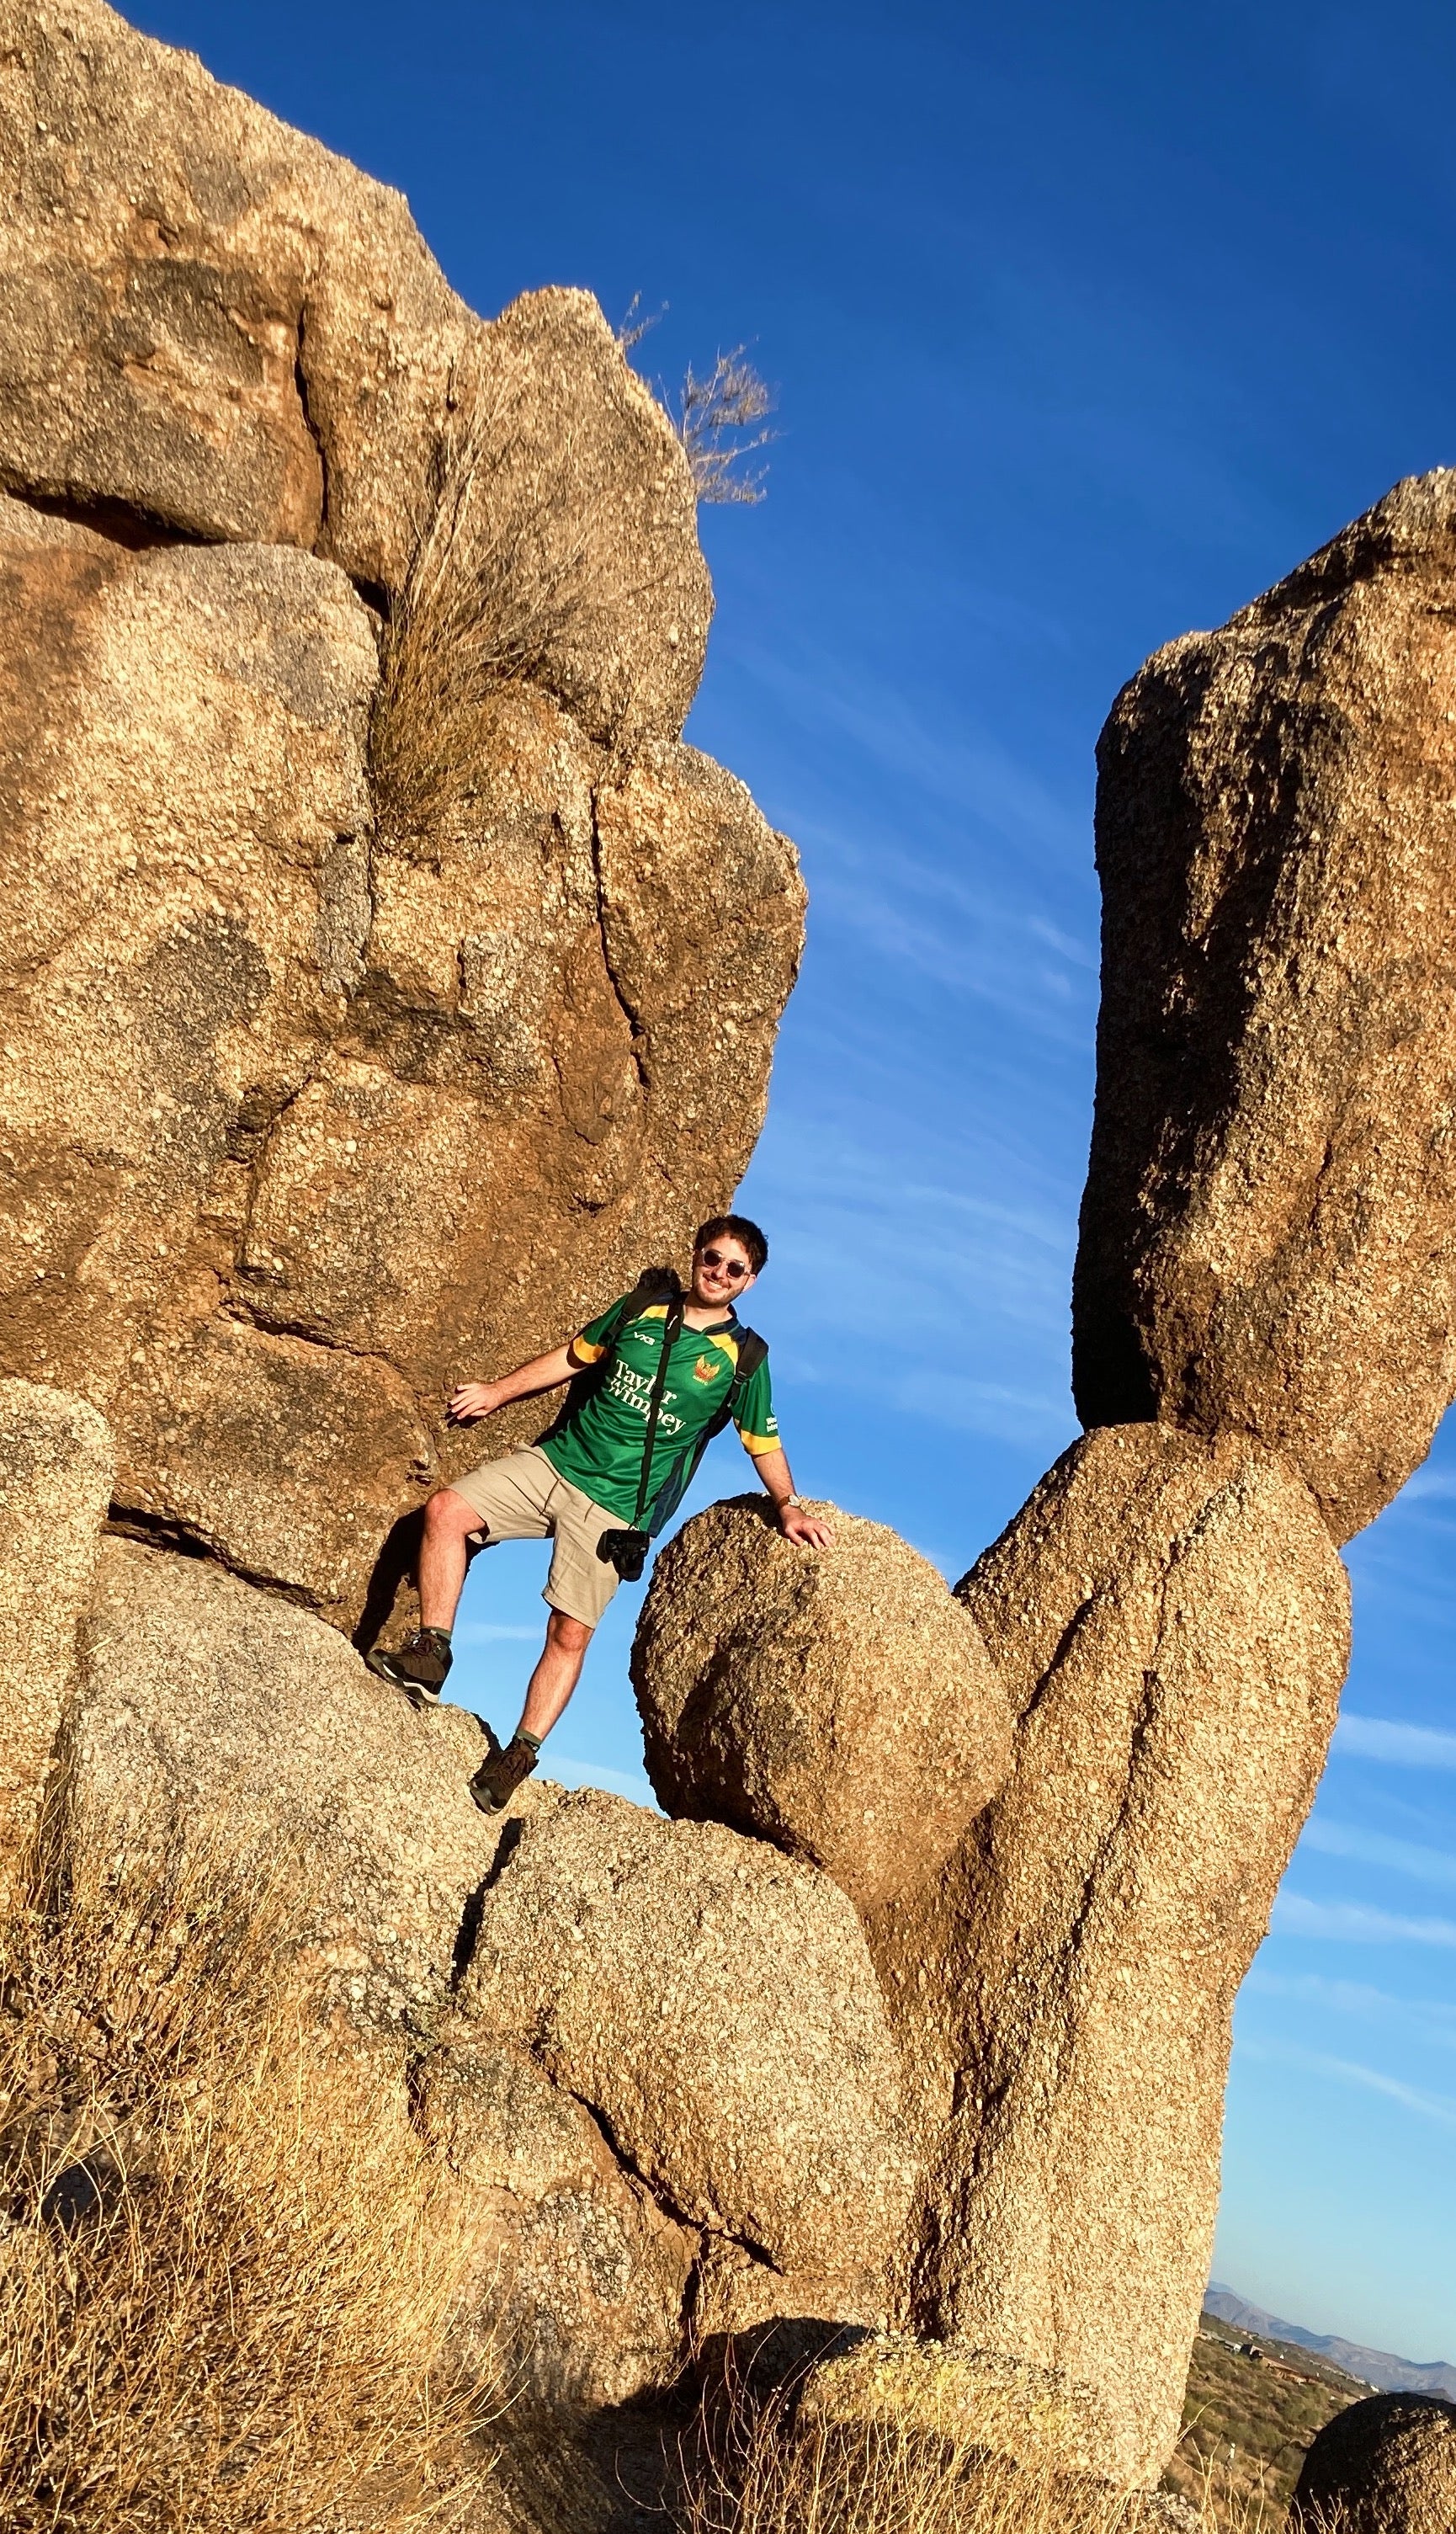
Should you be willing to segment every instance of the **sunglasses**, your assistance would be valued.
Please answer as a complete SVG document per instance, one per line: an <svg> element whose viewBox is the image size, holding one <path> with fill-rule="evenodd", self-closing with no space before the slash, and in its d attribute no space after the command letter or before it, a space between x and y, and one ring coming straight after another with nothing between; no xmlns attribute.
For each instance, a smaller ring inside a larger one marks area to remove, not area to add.
<svg viewBox="0 0 1456 2534"><path fill-rule="evenodd" d="M704 1264L722 1272L734 1281L745 1278L752 1272L745 1262L731 1258L716 1248L707 1247L700 1254Z"/></svg>

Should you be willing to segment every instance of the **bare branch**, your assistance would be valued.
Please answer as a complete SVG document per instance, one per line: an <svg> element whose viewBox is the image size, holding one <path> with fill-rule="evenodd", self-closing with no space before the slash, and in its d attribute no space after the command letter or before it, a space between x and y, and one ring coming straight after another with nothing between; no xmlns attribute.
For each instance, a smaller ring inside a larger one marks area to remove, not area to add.
<svg viewBox="0 0 1456 2534"><path fill-rule="evenodd" d="M669 400L669 409L688 460L698 500L702 503L755 504L762 500L767 467L747 468L745 461L780 436L776 431L759 427L775 409L774 395L747 358L745 344L719 354L712 371L701 377L689 366L675 408Z"/></svg>
<svg viewBox="0 0 1456 2534"><path fill-rule="evenodd" d="M638 343L659 324L668 311L669 303L664 302L656 312L644 315L641 310L641 292L635 291L621 320L614 330L615 338L624 355L628 356Z"/></svg>

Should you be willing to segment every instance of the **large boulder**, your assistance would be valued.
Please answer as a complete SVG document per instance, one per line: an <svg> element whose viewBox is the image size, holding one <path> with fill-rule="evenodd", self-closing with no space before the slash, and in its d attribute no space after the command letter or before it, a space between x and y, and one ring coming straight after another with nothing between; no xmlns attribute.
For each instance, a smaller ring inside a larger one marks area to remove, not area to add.
<svg viewBox="0 0 1456 2534"><path fill-rule="evenodd" d="M832 1545L814 1551L785 1541L760 1495L718 1503L689 1522L660 1555L633 1647L632 1675L643 1717L648 1773L664 1809L677 1818L724 1820L816 1862L864 1907L909 1893L932 1873L1004 1780L1011 1761L1011 1712L974 1626L934 1568L888 1529L826 1504L814 1507L833 1528Z"/></svg>
<svg viewBox="0 0 1456 2534"><path fill-rule="evenodd" d="M431 2036L447 2002L473 1900L495 1858L499 1831L481 1816L466 1789L484 1749L479 1721L456 1707L425 1716L372 1674L333 1628L205 1562L111 1538L102 1549L68 1737L69 1839L101 1869L110 1858L155 1852L176 1839L231 1855L262 1883L277 1870L293 1898L287 1919L330 2005L367 2033Z"/></svg>
<svg viewBox="0 0 1456 2534"><path fill-rule="evenodd" d="M1449 2534L1456 2525L1456 2403L1411 2393L1382 2393L1351 2405L1318 2432L1308 2451L1291 2505L1290 2524L1297 2534Z"/></svg>
<svg viewBox="0 0 1456 2534"><path fill-rule="evenodd" d="M530 293L488 327L448 287L399 197L207 75L196 58L142 36L99 0L6 0L0 11L0 145L9 181L0 276L0 483L127 523L131 530L314 547L371 591L400 592L438 483L451 418L467 404L474 418L470 454L491 480L491 539L497 574L528 557L533 583L564 596L534 664L599 737L677 736L701 672L711 605L688 466L667 416L628 366L593 299L578 290Z"/></svg>
<svg viewBox="0 0 1456 2534"><path fill-rule="evenodd" d="M773 1035L801 948L803 896L794 855L733 781L676 739L700 673L711 601L684 452L586 293L543 290L485 326L453 295L396 197L91 0L0 1L0 129L12 188L0 247L0 984L8 1008L0 1080L0 1371L74 1387L108 1416L118 1441L117 1518L148 1538L182 1541L353 1628L387 1617L420 1498L480 1455L441 1416L453 1383L553 1346L731 1197L762 1119ZM508 1449L535 1430L522 1408L491 1439Z"/></svg>
<svg viewBox="0 0 1456 2534"><path fill-rule="evenodd" d="M685 453L663 408L631 367L592 294L553 286L523 294L476 335L458 393L481 480L486 568L506 579L506 602L531 658L531 675L562 700L591 735L629 755L646 743L678 738L702 676L713 606L712 586L697 536L695 489Z"/></svg>
<svg viewBox="0 0 1456 2534"><path fill-rule="evenodd" d="M460 2293L456 2352L472 2368L553 2409L613 2405L671 2380L682 2363L701 2242L699 2232L674 2220L613 2151L598 2120L525 2053L456 2017L414 2078L415 2116L451 2176L468 2249Z"/></svg>
<svg viewBox="0 0 1456 2534"><path fill-rule="evenodd" d="M8 1900L29 1837L34 1829L75 1662L78 1624L87 1605L113 1473L112 1442L103 1420L87 1402L54 1389L17 1380L0 1380L0 1909Z"/></svg>
<svg viewBox="0 0 1456 2534"><path fill-rule="evenodd" d="M1066 1454L958 1589L1019 1717L1012 1776L930 1887L869 1915L866 1927L915 2086L912 2112L929 2169L908 2268L916 2327L1059 2370L1096 2394L1106 2432L1096 2470L1133 2483L1154 2481L1172 2449L1210 2255L1233 2001L1319 1779L1348 1651L1348 1583L1312 1498L1296 1476L1246 1437L1207 1443L1158 1424L1092 1433Z"/></svg>
<svg viewBox="0 0 1456 2534"><path fill-rule="evenodd" d="M845 2314L884 2308L886 2266L903 2222L913 2173L901 2124L901 2069L861 1931L849 1901L817 1871L716 1824L671 1823L608 1794L586 1791L526 1814L500 1872L484 1897L475 1951L459 1996L460 2013L520 2050L596 2116L616 2156L681 2220L727 2242L777 2276L838 2277Z"/></svg>
<svg viewBox="0 0 1456 2534"><path fill-rule="evenodd" d="M197 58L142 36L99 0L6 1L5 161L10 174L3 270L5 358L0 375L0 467L8 484L71 504L117 505L190 535L325 547L353 575L380 584L401 579L450 371L479 324L443 280L400 198L208 76Z"/></svg>
<svg viewBox="0 0 1456 2534"><path fill-rule="evenodd" d="M1301 1469L1338 1539L1369 1521L1420 1462L1456 1385L1456 1146L1449 1118L1456 1040L1456 667L1448 631L1456 573L1456 471L1406 481L1307 564L1214 634L1188 634L1155 654L1119 697L1101 740L1096 847L1105 906L1096 1113L1075 1285L1075 1375L1078 1409L1089 1426L1157 1416L1208 1433L1242 1428Z"/></svg>
<svg viewBox="0 0 1456 2534"><path fill-rule="evenodd" d="M0 568L7 593L0 694L10 738L0 812L0 978L9 988L0 1086L6 1231L0 1245L0 1369L80 1390L114 1422L120 1514L152 1537L181 1538L352 1627L393 1519L481 1454L480 1438L445 1432L441 1400L454 1381L556 1344L732 1191L760 1122L774 1029L797 964L804 899L791 846L770 830L742 790L686 748L656 750L648 797L542 692L510 687L478 719L468 793L426 839L374 838L365 750L379 665L369 614L338 568L281 545L130 548L16 502L0 503ZM715 1068L670 1015L686 979L707 997L724 1053ZM506 1444L535 1431L528 1407L500 1434ZM598 855L597 802L612 835Z"/></svg>
<svg viewBox="0 0 1456 2534"><path fill-rule="evenodd" d="M529 1782L502 1821L481 1816L466 1788L483 1747L477 1720L448 1705L425 1717L370 1673L333 1628L205 1562L113 1538L103 1543L68 1726L65 1839L101 1879L181 1844L214 1867L227 1857L260 1893L279 1877L280 1921L338 2038L371 2054L386 2086L404 2044L416 2120L445 2160L469 2248L460 2300L461 2352L501 2366L512 2387L549 2406L614 2404L675 2378L693 2336L736 2333L780 2316L883 2317L889 2260L903 2224L913 2175L900 2120L900 2061L854 1912L825 1878L718 1827L674 1826L619 1799Z"/></svg>

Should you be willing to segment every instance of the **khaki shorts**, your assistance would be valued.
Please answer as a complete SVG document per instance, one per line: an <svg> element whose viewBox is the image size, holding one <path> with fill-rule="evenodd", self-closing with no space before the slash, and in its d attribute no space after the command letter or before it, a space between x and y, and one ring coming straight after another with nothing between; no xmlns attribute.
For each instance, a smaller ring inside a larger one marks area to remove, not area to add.
<svg viewBox="0 0 1456 2534"><path fill-rule="evenodd" d="M553 1537L554 1545L544 1597L551 1606L594 1628L619 1584L615 1569L596 1555L596 1543L604 1530L624 1527L621 1517L599 1506L556 1471L543 1451L534 1445L485 1465L448 1483L479 1515L490 1541Z"/></svg>

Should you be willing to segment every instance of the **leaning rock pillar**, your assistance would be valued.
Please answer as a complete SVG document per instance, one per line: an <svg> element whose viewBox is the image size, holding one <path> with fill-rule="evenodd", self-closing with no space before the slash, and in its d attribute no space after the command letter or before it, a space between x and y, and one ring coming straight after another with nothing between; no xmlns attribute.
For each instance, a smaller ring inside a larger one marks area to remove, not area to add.
<svg viewBox="0 0 1456 2534"><path fill-rule="evenodd" d="M1347 1579L1308 1487L1247 1436L1203 1440L1149 1423L1092 1432L1066 1454L959 1589L1019 1716L1012 1776L931 1887L868 1915L870 1946L920 2082L918 2116L928 2174L914 2239L908 2300L916 2326L1059 2371L1098 2395L1106 2430L1097 2469L1133 2482L1154 2479L1178 2436L1184 2382L1210 2253L1233 2002L1319 1779L1349 1650Z"/></svg>
<svg viewBox="0 0 1456 2534"><path fill-rule="evenodd" d="M114 1471L110 1432L96 1410L69 1394L21 1380L0 1380L0 1905L9 1900L28 1836L33 1829L74 1665L78 1622L88 1599Z"/></svg>

